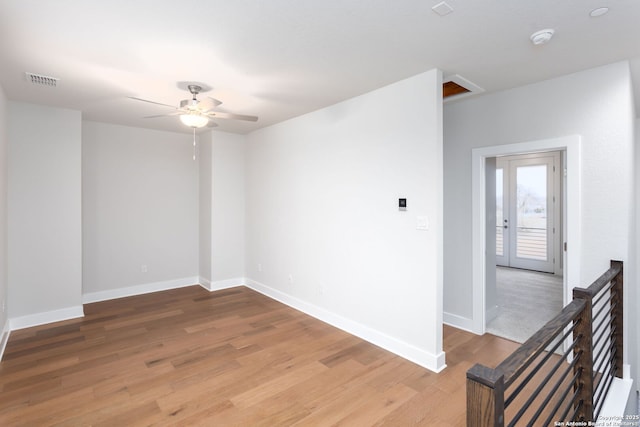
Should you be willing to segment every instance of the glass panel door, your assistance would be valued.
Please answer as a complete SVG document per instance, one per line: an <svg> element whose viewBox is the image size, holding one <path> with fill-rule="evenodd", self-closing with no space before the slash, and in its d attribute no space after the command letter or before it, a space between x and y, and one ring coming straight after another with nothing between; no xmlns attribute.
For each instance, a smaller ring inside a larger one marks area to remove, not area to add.
<svg viewBox="0 0 640 427"><path fill-rule="evenodd" d="M512 196L514 200L510 207L510 219L513 226L510 231L510 266L520 268L548 272L554 272L553 259L553 185L553 157L543 157L524 160L510 160L510 181Z"/></svg>
<svg viewBox="0 0 640 427"><path fill-rule="evenodd" d="M525 166L516 166L517 209L516 214L517 219L516 250L516 257L526 259L545 261L549 259L547 239L548 233L548 209L547 182L548 168L546 164Z"/></svg>
<svg viewBox="0 0 640 427"><path fill-rule="evenodd" d="M556 156L533 156L499 157L496 168L496 265L548 272L554 272L554 221L555 213L554 178L554 167Z"/></svg>

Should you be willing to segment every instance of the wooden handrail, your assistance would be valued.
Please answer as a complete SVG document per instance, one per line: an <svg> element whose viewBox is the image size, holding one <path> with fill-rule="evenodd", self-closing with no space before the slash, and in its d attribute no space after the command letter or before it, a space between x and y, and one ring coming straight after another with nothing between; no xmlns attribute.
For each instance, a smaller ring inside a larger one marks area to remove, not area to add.
<svg viewBox="0 0 640 427"><path fill-rule="evenodd" d="M610 268L597 279L587 288L583 288L575 287L573 292L577 291L593 296L597 295L604 287L616 278L616 276L621 275L623 268L623 261L615 261L613 260L609 263L611 264ZM619 280L622 280L621 276Z"/></svg>
<svg viewBox="0 0 640 427"><path fill-rule="evenodd" d="M565 387L562 397L551 412L549 418L553 416L567 396L572 396L562 415L574 420L592 421L596 418L602 402L594 402L594 380L597 376L601 380L605 374L594 367L595 361L601 354L594 356L593 329L594 304L608 304L595 311L607 315L605 331L610 331L609 335L600 334L612 341L610 345L596 350L611 351L598 360L611 363L606 370L610 376L622 376L623 324L623 262L611 260L611 267L587 288L575 288L573 294L574 299L558 314L494 369L477 364L467 371L467 426L493 427L505 425L505 409L524 388L528 382L537 375L552 354L568 336L573 336L573 341L569 349L555 364L554 370L564 361L573 374L568 386L573 388L573 392ZM551 400L549 394L531 418L537 419ZM605 399L612 378L603 383L598 399ZM505 400L505 391L518 380L518 386ZM513 419L518 420L529 408L524 406ZM542 385L551 378L553 372L543 376ZM533 396L545 387L538 386ZM539 361L543 352L548 353ZM569 365L571 350L573 357ZM595 327L602 330L602 324ZM527 399L527 406L533 399ZM559 387L554 387L553 394Z"/></svg>
<svg viewBox="0 0 640 427"><path fill-rule="evenodd" d="M576 320L581 312L584 308L585 302L581 300L574 300L569 304L557 315L540 329L519 348L498 365L496 369L503 373L505 377L505 387L511 385L516 378L553 342L572 321Z"/></svg>

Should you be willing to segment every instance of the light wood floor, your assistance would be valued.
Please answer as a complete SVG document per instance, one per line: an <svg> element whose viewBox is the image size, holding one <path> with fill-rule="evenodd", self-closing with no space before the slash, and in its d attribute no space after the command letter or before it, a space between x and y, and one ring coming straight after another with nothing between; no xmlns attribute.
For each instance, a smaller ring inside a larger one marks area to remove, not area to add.
<svg viewBox="0 0 640 427"><path fill-rule="evenodd" d="M244 287L210 293L199 286L85 305L85 318L12 332L0 369L0 425L134 426L138 425L275 426L306 425L465 426L465 373L476 361L493 367L514 350L518 344L488 335L480 337L448 327L444 328L444 343L448 368L436 374Z"/></svg>

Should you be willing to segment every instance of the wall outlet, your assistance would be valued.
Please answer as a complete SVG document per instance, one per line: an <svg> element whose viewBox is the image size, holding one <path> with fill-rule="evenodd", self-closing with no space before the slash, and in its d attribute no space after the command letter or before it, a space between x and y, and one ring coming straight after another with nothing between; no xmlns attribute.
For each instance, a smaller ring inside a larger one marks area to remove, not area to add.
<svg viewBox="0 0 640 427"><path fill-rule="evenodd" d="M146 273L148 272L148 268L147 265L143 264L142 266L141 264L141 271L142 273Z"/></svg>
<svg viewBox="0 0 640 427"><path fill-rule="evenodd" d="M293 284L293 278L292 274L289 274L288 278L289 282L289 284Z"/></svg>
<svg viewBox="0 0 640 427"><path fill-rule="evenodd" d="M262 272L262 264L260 263L258 263L257 268L258 268L258 272Z"/></svg>

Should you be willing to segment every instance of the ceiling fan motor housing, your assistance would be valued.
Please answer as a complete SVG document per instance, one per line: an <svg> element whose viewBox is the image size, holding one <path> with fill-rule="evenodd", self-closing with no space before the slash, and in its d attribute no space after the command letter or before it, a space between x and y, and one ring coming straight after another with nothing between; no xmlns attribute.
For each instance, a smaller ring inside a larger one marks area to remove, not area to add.
<svg viewBox="0 0 640 427"><path fill-rule="evenodd" d="M202 88L201 86L197 85L188 85L188 89L190 92L190 93L194 95L194 100L195 98L195 96L201 92Z"/></svg>
<svg viewBox="0 0 640 427"><path fill-rule="evenodd" d="M199 101L195 98L195 94L193 99L189 99L181 100L180 103L180 108L186 108L190 110L196 109L196 108L199 103Z"/></svg>

